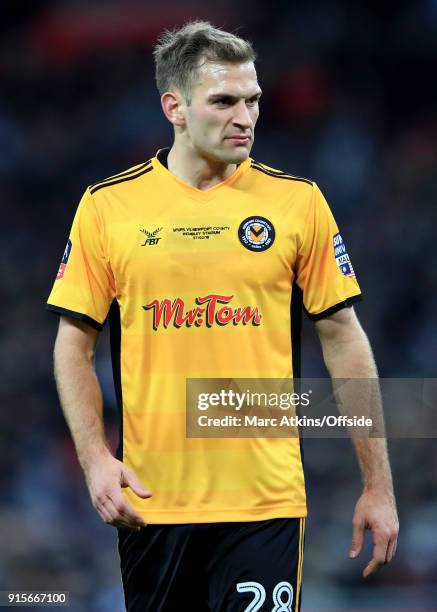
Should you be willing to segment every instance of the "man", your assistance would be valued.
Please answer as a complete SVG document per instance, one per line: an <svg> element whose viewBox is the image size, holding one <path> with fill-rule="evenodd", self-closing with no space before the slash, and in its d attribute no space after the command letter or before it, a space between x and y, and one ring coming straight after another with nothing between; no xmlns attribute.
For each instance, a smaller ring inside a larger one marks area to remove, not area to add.
<svg viewBox="0 0 437 612"><path fill-rule="evenodd" d="M290 378L298 376L298 313L302 304L317 326L327 367L333 378L377 377L369 344L351 306L361 295L348 257L336 258L335 247L346 250L327 204L315 183L268 167L250 158L261 93L254 65L255 56L250 43L198 20L162 37L155 49L156 75L164 114L175 129L172 149L162 149L150 160L88 187L81 201L47 308L61 315L55 350L55 373L62 406L74 440L94 506L105 522L117 527L125 598L128 611L221 610L299 610L306 508L304 477L298 438L188 438L185 433L185 395L187 378ZM366 577L394 556L398 525L387 453L383 439L359 439L355 443L365 486L354 513L351 558L360 554L365 528L373 530L374 555L364 571ZM117 398L122 415L122 431L116 459L111 455L104 434L101 393L92 364L97 335L109 315L111 326L111 342Z"/></svg>

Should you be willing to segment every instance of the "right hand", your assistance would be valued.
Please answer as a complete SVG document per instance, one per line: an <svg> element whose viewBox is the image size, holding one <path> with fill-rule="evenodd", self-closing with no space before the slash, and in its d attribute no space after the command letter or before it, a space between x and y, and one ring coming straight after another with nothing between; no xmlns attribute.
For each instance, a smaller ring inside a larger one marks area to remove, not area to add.
<svg viewBox="0 0 437 612"><path fill-rule="evenodd" d="M121 490L123 488L129 487L137 496L143 499L151 497L152 493L143 486L132 469L111 455L92 463L85 472L86 481L93 505L104 522L115 527L120 527L138 531L147 524L138 512L133 509L127 502Z"/></svg>

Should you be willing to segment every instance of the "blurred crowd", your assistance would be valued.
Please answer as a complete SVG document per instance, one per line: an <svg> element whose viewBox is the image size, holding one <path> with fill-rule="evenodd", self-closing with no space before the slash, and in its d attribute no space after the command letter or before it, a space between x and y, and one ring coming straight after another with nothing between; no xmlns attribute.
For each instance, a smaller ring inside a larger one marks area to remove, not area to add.
<svg viewBox="0 0 437 612"><path fill-rule="evenodd" d="M259 55L257 66L263 97L252 157L269 165L316 181L330 204L345 241L365 298L355 309L372 343L381 377L434 377L437 363L437 260L434 241L437 223L437 1L406 2L318 0L307 2L225 1L212 6L193 0L181 6L173 2L36 0L31 3L6 3L2 8L0 47L0 174L3 224L0 269L2 284L0 452L0 589L70 590L73 610L123 611L115 531L103 525L93 511L55 393L52 371L52 348L58 320L43 309L59 264L77 203L87 185L149 159L160 147L172 145L172 131L162 114L155 84L151 50L159 32L197 16L252 40ZM436 484L437 446L434 440L393 440L390 445L401 520L400 542L396 560L369 583L361 581L360 562L347 559L353 503L359 493L359 471L349 441L311 440L305 451L310 509L305 568L303 611L330 610L437 610ZM97 367L104 392L109 438L116 444L117 426L106 331L102 333ZM311 323L305 326L303 376L326 375Z"/></svg>

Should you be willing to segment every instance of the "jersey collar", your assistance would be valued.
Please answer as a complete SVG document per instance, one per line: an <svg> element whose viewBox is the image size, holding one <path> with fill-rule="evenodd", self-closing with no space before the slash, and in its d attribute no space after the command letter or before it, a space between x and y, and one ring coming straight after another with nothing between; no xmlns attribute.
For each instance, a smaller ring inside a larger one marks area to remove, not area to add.
<svg viewBox="0 0 437 612"><path fill-rule="evenodd" d="M167 161L170 148L167 147L157 150L156 156L152 159L153 168L167 181L173 183L175 187L184 191L187 196L200 201L206 202L222 192L224 188L228 187L234 184L250 167L252 159L250 157L237 166L236 170L225 180L206 190L201 190L196 188L182 180L169 171Z"/></svg>

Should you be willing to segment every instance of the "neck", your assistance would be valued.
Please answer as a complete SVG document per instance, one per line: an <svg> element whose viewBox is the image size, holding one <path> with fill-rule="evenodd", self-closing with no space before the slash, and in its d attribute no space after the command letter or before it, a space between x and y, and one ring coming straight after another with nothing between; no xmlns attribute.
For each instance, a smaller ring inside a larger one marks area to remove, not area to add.
<svg viewBox="0 0 437 612"><path fill-rule="evenodd" d="M192 186L200 190L206 190L226 180L236 169L236 164L228 164L224 162L215 161L202 156L192 147L181 146L181 144L175 141L168 155L168 170L180 179Z"/></svg>

